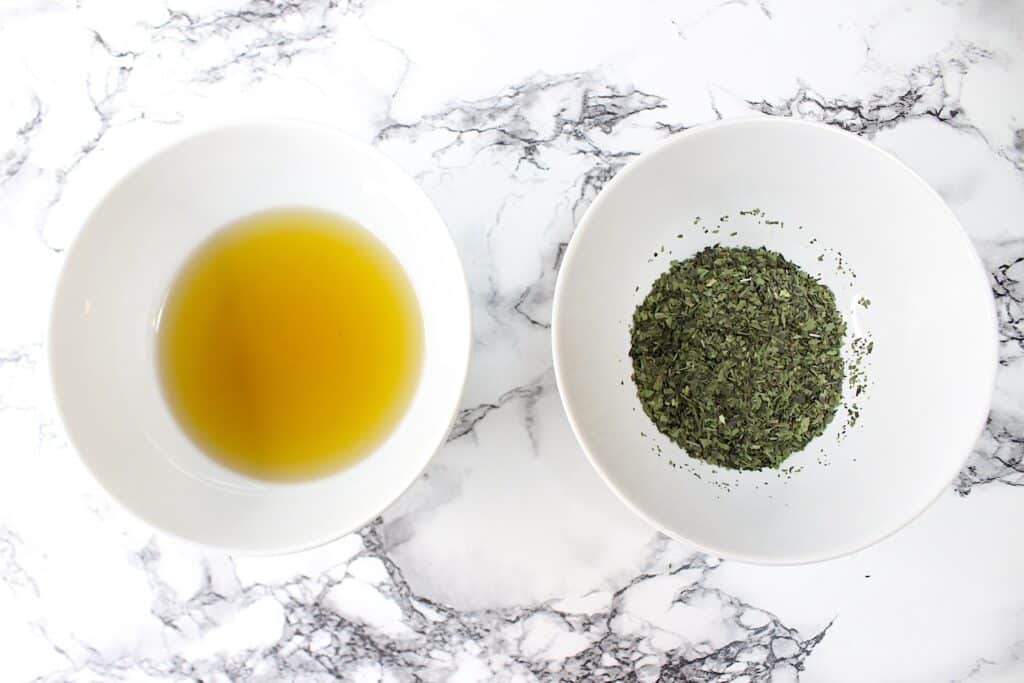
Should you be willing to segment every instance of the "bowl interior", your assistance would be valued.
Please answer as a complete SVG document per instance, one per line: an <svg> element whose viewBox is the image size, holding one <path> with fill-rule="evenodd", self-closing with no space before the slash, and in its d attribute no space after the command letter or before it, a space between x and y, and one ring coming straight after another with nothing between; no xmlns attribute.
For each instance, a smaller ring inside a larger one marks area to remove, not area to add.
<svg viewBox="0 0 1024 683"><path fill-rule="evenodd" d="M584 449L607 482L636 511L665 533L690 540L725 557L768 563L810 562L859 549L893 532L923 510L954 477L982 427L990 399L996 363L994 307L981 263L954 216L932 189L896 159L856 137L822 126L789 120L759 119L707 126L673 138L620 173L595 201L576 231L563 264L556 293L554 335L556 374L569 417ZM681 259L713 244L766 246L781 253L833 288L850 333L875 342L867 361L867 391L858 398L860 420L842 437L842 413L823 434L784 463L794 471L733 472L692 459L657 431L641 409L630 375L629 325L633 311L672 258ZM760 208L770 220L738 212Z"/></svg>
<svg viewBox="0 0 1024 683"><path fill-rule="evenodd" d="M171 146L134 170L111 190L92 213L69 252L55 298L50 335L50 362L58 403L71 438L88 467L115 498L146 521L167 532L200 543L238 551L271 552L305 548L332 539L376 515L414 480L445 436L461 395L469 354L469 310L464 278L456 251L440 216L414 182L380 153L329 128L294 121L236 125L207 131ZM195 247L220 227L247 214L275 207L312 207L350 216L379 237L403 264L419 300L424 323L424 357L420 384L401 424L372 455L332 476L299 485L256 482L225 468L200 452L180 430L162 397L155 364L155 335L160 307L173 278Z"/></svg>

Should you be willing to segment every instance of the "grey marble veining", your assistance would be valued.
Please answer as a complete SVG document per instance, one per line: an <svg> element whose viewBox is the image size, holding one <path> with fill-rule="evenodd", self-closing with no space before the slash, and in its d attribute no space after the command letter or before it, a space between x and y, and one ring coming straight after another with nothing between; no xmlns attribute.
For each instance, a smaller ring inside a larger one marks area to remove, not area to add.
<svg viewBox="0 0 1024 683"><path fill-rule="evenodd" d="M161 654L133 659L111 659L81 643L63 656L74 664L41 680L89 680L93 677L115 679L154 676L244 680L301 677L305 680L354 679L367 674L391 680L446 680L465 671L466 661L475 661L506 677L615 681L631 678L705 681L794 675L803 669L805 660L827 633L829 625L805 638L774 615L708 584L720 562L699 553L682 557L662 539L654 540L645 570L613 589L526 607L459 611L413 592L388 554L379 519L341 542L352 555L324 575L299 575L282 582L243 584L233 561L203 561L200 588L184 601L161 576L162 552L156 543L147 544L132 558L146 577L153 595L151 614L178 638L216 628L218 613L227 608L270 621L281 628L278 640L266 647L235 653L186 658ZM689 611L715 624L715 629L693 630L694 641L682 644L682 633L668 632L648 607L660 595L670 599L670 610Z"/></svg>
<svg viewBox="0 0 1024 683"><path fill-rule="evenodd" d="M144 1L130 4L17 0L0 10L0 353L0 534L0 671L4 680L73 681L379 680L1010 681L1024 679L1023 552L1010 529L1024 508L1024 344L1021 329L1024 186L1024 4L780 2L520 3L345 1ZM550 314L555 278L574 225L601 188L631 159L666 136L713 119L754 115L791 116L821 121L870 138L922 174L955 210L989 270L999 320L1000 368L991 416L966 466L937 504L906 529L856 556L810 567L766 568L721 561L653 533L607 493L575 445L559 404L550 359ZM438 207L453 233L467 272L474 315L474 360L464 401L447 443L417 484L374 523L324 548L283 558L244 558L190 549L155 535L113 506L77 463L49 399L43 342L49 297L64 254L95 194L124 168L186 126L256 114L325 119L380 148L413 175Z"/></svg>

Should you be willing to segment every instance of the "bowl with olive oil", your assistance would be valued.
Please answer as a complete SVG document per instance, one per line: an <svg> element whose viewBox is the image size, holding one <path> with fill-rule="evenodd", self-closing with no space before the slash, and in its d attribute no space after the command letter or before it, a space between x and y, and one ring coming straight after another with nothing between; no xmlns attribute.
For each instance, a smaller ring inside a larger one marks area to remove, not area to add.
<svg viewBox="0 0 1024 683"><path fill-rule="evenodd" d="M56 402L72 443L95 478L125 508L161 531L202 545L246 553L269 554L309 548L339 537L376 516L414 481L444 439L456 413L468 365L470 319L467 290L459 258L442 219L415 182L375 150L331 128L305 122L269 121L222 126L187 136L149 158L117 182L91 212L67 255L52 308L48 348Z"/></svg>

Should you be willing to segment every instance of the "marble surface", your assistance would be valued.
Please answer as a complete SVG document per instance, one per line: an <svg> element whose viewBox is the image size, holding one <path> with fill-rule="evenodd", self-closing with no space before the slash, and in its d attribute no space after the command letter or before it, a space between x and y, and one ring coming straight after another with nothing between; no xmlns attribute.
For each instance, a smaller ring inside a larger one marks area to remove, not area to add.
<svg viewBox="0 0 1024 683"><path fill-rule="evenodd" d="M7 0L0 8L0 625L0 677L5 681L410 681L415 680L1024 681L1024 544L1015 528L1024 513L1024 23L1023 0L641 2L414 0L253 1L225 0ZM791 568L766 568L721 561L651 532L604 488L573 441L554 386L549 345L551 296L561 254L578 217L606 181L636 154L673 132L717 118L762 114L822 120L870 138L920 172L954 208L985 261L999 308L1001 364L991 418L962 474L935 505L911 525L873 548L834 562ZM447 443L419 482L373 524L317 551L279 558L243 558L192 549L153 534L118 510L86 475L64 437L49 396L43 345L49 301L64 251L103 184L182 127L249 114L325 119L380 148L411 172L440 209L457 240L472 293L475 353L462 411Z"/></svg>

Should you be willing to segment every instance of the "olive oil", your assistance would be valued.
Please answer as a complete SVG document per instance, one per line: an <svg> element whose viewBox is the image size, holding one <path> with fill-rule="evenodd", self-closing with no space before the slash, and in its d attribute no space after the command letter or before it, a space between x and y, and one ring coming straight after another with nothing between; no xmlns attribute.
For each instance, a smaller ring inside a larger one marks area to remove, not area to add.
<svg viewBox="0 0 1024 683"><path fill-rule="evenodd" d="M384 245L357 223L333 214L307 209L280 209L257 214L225 227L197 249L173 282L161 313L157 337L159 370L167 403L182 428L205 453L228 467L259 479L295 481L326 475L363 458L391 432L409 404L419 378L422 355L422 323L416 296L401 265Z"/></svg>

